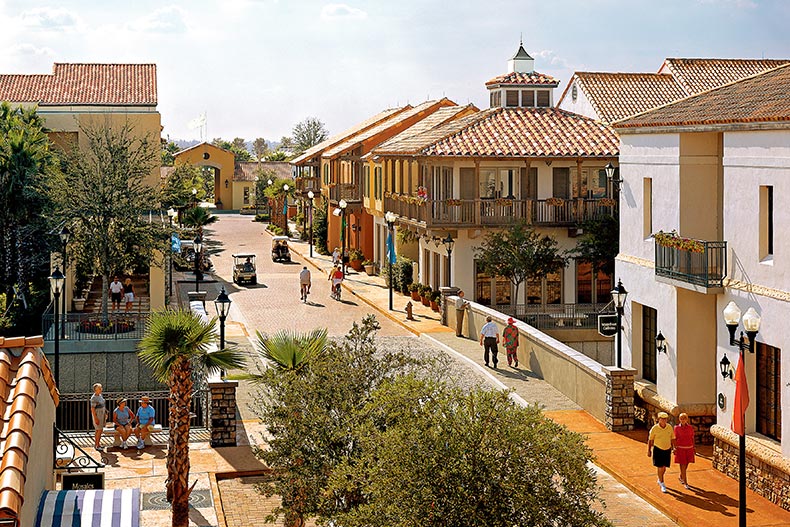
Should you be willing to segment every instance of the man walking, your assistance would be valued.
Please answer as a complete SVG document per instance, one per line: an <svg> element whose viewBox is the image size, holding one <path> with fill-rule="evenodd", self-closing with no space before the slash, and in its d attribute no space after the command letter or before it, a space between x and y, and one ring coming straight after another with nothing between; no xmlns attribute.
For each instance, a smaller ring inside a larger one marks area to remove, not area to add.
<svg viewBox="0 0 790 527"><path fill-rule="evenodd" d="M666 493L667 489L664 480L664 476L667 469L670 465L671 457L671 452L675 449L676 443L676 439L673 427L667 424L668 414L662 411L657 414L658 422L650 429L647 452L647 456L653 458L653 464L657 470L658 484L662 493Z"/></svg>
<svg viewBox="0 0 790 527"><path fill-rule="evenodd" d="M120 281L118 276L115 276L113 281L109 284L109 289L113 311L119 311L124 287Z"/></svg>
<svg viewBox="0 0 790 527"><path fill-rule="evenodd" d="M481 329L479 342L481 346L484 346L484 358L485 366L489 367L489 356L491 353L491 357L493 364L493 368L496 369L498 361L497 358L499 338L499 333L496 324L492 321L492 317L490 315L486 317L486 322Z"/></svg>
<svg viewBox="0 0 790 527"><path fill-rule="evenodd" d="M307 298L310 292L311 282L311 273L305 265L299 275L301 295L301 299L303 302L307 302Z"/></svg>
<svg viewBox="0 0 790 527"><path fill-rule="evenodd" d="M464 298L464 293L462 290L458 292L458 297L455 301L456 315L456 337L463 337L463 324L465 312L469 307L469 303Z"/></svg>

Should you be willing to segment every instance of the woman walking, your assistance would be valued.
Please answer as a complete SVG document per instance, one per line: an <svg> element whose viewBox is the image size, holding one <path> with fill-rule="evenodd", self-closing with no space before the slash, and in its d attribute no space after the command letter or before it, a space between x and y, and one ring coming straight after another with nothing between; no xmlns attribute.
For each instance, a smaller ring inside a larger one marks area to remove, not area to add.
<svg viewBox="0 0 790 527"><path fill-rule="evenodd" d="M123 290L125 303L125 312L128 313L132 308L133 303L134 299L134 291L131 279L127 278L123 286Z"/></svg>
<svg viewBox="0 0 790 527"><path fill-rule="evenodd" d="M102 393L103 388L101 383L94 383L93 388L94 392L90 399L90 406L92 421L95 430L94 443L95 450L102 452L103 450L100 444L101 439L106 422L106 403Z"/></svg>
<svg viewBox="0 0 790 527"><path fill-rule="evenodd" d="M680 481L684 488L689 489L687 474L688 465L695 462L694 428L689 424L689 418L686 412L679 414L679 424L674 427L674 431L676 439L676 446L674 456L674 461L680 466Z"/></svg>

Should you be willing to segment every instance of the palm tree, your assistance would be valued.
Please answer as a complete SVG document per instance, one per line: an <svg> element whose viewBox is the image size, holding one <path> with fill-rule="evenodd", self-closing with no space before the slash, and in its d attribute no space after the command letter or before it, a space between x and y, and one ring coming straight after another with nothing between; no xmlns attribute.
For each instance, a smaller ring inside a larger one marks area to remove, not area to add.
<svg viewBox="0 0 790 527"><path fill-rule="evenodd" d="M193 374L206 375L224 369L235 369L243 366L244 360L238 351L231 349L209 352L217 338L214 329L216 318L205 325L198 316L188 311L169 309L151 314L146 330L146 334L139 344L139 359L151 368L156 379L167 384L170 392L169 401L169 440L167 456L168 477L167 482L167 497L172 506L172 527L189 527L189 494L188 481L190 465L189 456L190 403L193 390Z"/></svg>
<svg viewBox="0 0 790 527"><path fill-rule="evenodd" d="M290 370L297 371L307 364L310 358L322 352L326 347L328 339L326 328L317 328L309 333L303 334L287 331L281 331L268 338L257 331L257 350L261 357L270 365L279 370ZM251 379L257 379L253 375Z"/></svg>
<svg viewBox="0 0 790 527"><path fill-rule="evenodd" d="M200 207L194 207L185 211L182 221L182 223L187 226L196 227L201 238L203 237L203 227L214 223L219 220L216 215L212 215L206 208Z"/></svg>

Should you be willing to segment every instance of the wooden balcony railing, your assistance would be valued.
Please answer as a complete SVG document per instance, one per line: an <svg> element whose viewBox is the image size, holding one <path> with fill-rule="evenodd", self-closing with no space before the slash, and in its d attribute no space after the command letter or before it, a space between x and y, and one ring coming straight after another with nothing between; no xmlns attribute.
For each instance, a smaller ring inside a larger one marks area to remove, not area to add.
<svg viewBox="0 0 790 527"><path fill-rule="evenodd" d="M524 220L528 225L543 226L572 226L588 220L613 215L616 209L616 203L612 200L596 199L563 200L551 199L545 200L519 199L439 200L423 200L410 196L392 194L385 197L385 210L392 211L407 220L424 224L426 227L505 226Z"/></svg>
<svg viewBox="0 0 790 527"><path fill-rule="evenodd" d="M711 241L678 239L684 241L674 246L661 245L657 239L655 243L655 275L673 279L694 285L709 288L723 288L723 281L727 274L727 241Z"/></svg>
<svg viewBox="0 0 790 527"><path fill-rule="evenodd" d="M334 204L338 204L342 198L347 202L352 203L357 202L361 202L362 195L361 190L361 185L350 183L337 183L329 186L329 200Z"/></svg>
<svg viewBox="0 0 790 527"><path fill-rule="evenodd" d="M317 196L320 192L321 186L321 182L319 177L298 177L295 179L296 189L298 193L306 194L307 192L312 190Z"/></svg>

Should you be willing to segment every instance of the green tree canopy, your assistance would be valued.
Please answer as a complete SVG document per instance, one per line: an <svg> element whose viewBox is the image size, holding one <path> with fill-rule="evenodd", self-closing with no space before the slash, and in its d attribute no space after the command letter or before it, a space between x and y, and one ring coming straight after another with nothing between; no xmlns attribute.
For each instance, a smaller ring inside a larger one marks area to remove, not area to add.
<svg viewBox="0 0 790 527"><path fill-rule="evenodd" d="M207 208L201 207L193 207L186 210L182 216L182 223L187 226L197 228L199 235L203 238L203 230L205 226L210 225L218 221L218 217L212 214Z"/></svg>
<svg viewBox="0 0 790 527"><path fill-rule="evenodd" d="M269 151L268 145L265 139L260 137L253 140L253 152L255 159L259 161L263 160Z"/></svg>
<svg viewBox="0 0 790 527"><path fill-rule="evenodd" d="M566 259L561 253L555 239L547 235L543 235L527 226L524 222L519 222L508 230L497 230L489 232L484 239L482 245L475 249L475 256L484 272L494 276L502 276L510 280L516 292L512 297L512 303L516 302L521 284L528 280L540 278L559 270L566 265Z"/></svg>
<svg viewBox="0 0 790 527"><path fill-rule="evenodd" d="M587 221L581 225L584 233L579 239L576 246L569 254L583 261L592 263L594 274L599 270L612 277L615 269L615 259L619 251L619 219L615 216L604 216L597 219Z"/></svg>
<svg viewBox="0 0 790 527"><path fill-rule="evenodd" d="M197 199L202 199L204 192L203 176L200 169L193 165L187 163L178 165L168 174L167 178L163 184L161 195L161 204L163 208L171 208L180 209L186 207L191 204ZM196 195L191 192L193 188L199 191Z"/></svg>
<svg viewBox="0 0 790 527"><path fill-rule="evenodd" d="M294 153L299 154L319 143L323 141L328 137L328 133L323 122L314 117L309 117L295 125L292 131Z"/></svg>
<svg viewBox="0 0 790 527"><path fill-rule="evenodd" d="M174 141L168 141L162 145L161 158L161 166L174 166L174 157L181 149Z"/></svg>
<svg viewBox="0 0 790 527"><path fill-rule="evenodd" d="M253 160L252 155L247 149L245 139L236 137L231 141L224 140L221 138L216 138L212 140L212 144L218 147L229 151L234 154L236 162L248 162Z"/></svg>

